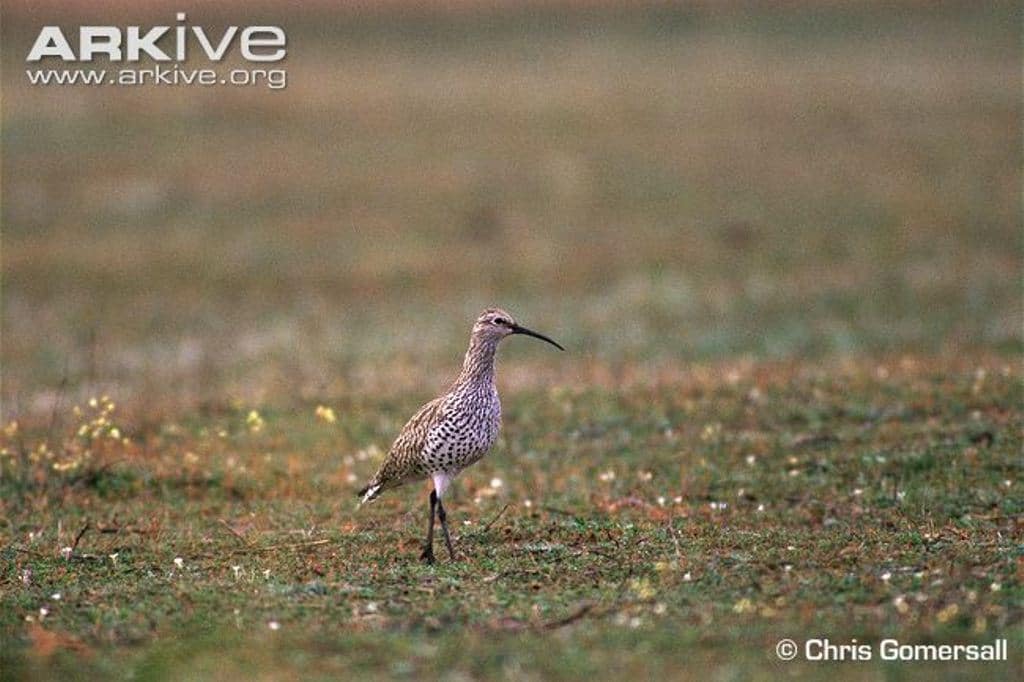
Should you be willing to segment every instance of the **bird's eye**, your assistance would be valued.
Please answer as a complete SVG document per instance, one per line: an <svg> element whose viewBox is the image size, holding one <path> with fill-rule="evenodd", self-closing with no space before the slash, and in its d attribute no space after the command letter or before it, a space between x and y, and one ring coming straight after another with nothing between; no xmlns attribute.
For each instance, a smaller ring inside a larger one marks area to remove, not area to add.
<svg viewBox="0 0 1024 682"><path fill-rule="evenodd" d="M493 320L494 325L495 324L502 325L509 325L509 321L504 318L498 317Z"/></svg>

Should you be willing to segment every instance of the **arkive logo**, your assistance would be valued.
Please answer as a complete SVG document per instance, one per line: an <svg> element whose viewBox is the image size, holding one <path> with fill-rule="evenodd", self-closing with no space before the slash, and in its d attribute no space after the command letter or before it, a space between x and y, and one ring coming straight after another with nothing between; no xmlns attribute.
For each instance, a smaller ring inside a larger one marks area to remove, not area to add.
<svg viewBox="0 0 1024 682"><path fill-rule="evenodd" d="M262 86L277 90L287 87L287 71L282 68L268 68L270 63L281 62L287 55L287 38L283 27L270 25L228 26L222 30L208 30L201 26L187 24L185 12L177 12L177 24L146 27L97 25L79 26L76 33L51 25L42 27L26 57L26 63L39 67L53 67L57 61L64 68L32 68L25 71L31 85L141 86ZM250 64L265 65L217 70L209 67L219 65L227 56L236 56ZM207 63L196 68L185 66L186 62L205 59ZM99 60L119 67L99 68ZM142 61L149 63L148 68L140 65Z"/></svg>
<svg viewBox="0 0 1024 682"><path fill-rule="evenodd" d="M183 62L197 49L211 61L220 62L236 44L243 59L250 62L276 62L286 58L286 41L285 31L279 26L228 26L221 35L210 35L203 27L184 25L186 14L180 11L176 16L179 26L153 26L144 32L141 26L129 26L124 29L114 26L80 26L78 31L77 52L60 27L53 25L42 28L26 58L26 62L37 62L45 58L54 57L66 62L89 62L99 55L104 55L112 62L139 62L143 54L158 62ZM173 35L173 45L166 46L168 35Z"/></svg>

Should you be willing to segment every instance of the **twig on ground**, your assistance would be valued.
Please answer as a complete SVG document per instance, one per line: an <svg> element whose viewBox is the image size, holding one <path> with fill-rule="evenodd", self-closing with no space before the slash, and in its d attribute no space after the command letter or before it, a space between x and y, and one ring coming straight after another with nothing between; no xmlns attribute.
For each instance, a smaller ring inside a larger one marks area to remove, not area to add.
<svg viewBox="0 0 1024 682"><path fill-rule="evenodd" d="M251 552L256 553L287 549L298 549L322 545L330 542L330 539L323 539L314 541L299 543L280 544L263 547L257 547L249 546L233 550L233 553L246 553Z"/></svg>
<svg viewBox="0 0 1024 682"><path fill-rule="evenodd" d="M102 534L133 533L146 535L147 534L154 534L158 532L157 529L151 528L142 528L130 526L121 527L119 526L97 526L96 531Z"/></svg>
<svg viewBox="0 0 1024 682"><path fill-rule="evenodd" d="M91 525L89 521L87 520L84 525L78 533L75 538L71 546L71 554L76 550L79 543L84 534L90 529Z"/></svg>
<svg viewBox="0 0 1024 682"><path fill-rule="evenodd" d="M595 605L593 602L584 602L571 613L563 618L547 622L542 624L540 628L548 630L556 629L570 624L582 618L594 609Z"/></svg>
<svg viewBox="0 0 1024 682"><path fill-rule="evenodd" d="M14 551L32 556L37 558L46 559L53 559L53 555L28 548L19 546L13 546ZM103 557L95 554L84 553L80 554L69 555L67 561L82 561L91 560L102 561Z"/></svg>
<svg viewBox="0 0 1024 682"><path fill-rule="evenodd" d="M579 520L578 519L577 515L565 510L556 507L548 506L544 506L540 508L547 512L568 517Z"/></svg>
<svg viewBox="0 0 1024 682"><path fill-rule="evenodd" d="M243 535L238 531L231 526L224 518L219 519L219 523L225 527L234 537L243 543L247 547L251 547L251 542Z"/></svg>
<svg viewBox="0 0 1024 682"><path fill-rule="evenodd" d="M673 518L670 518L666 524L670 534L674 543L677 564L681 564L683 558L680 544L676 530L672 522Z"/></svg>
<svg viewBox="0 0 1024 682"><path fill-rule="evenodd" d="M510 503L506 503L496 516L494 517L485 525L480 533L485 533L489 531L491 527L495 524L510 506Z"/></svg>
<svg viewBox="0 0 1024 682"><path fill-rule="evenodd" d="M15 551L19 552L40 558L49 558L49 555L43 553L38 551L23 547L15 546L14 549Z"/></svg>
<svg viewBox="0 0 1024 682"><path fill-rule="evenodd" d="M589 554L591 554L602 557L609 560L621 563L621 561L618 557L597 549L587 547L584 551Z"/></svg>

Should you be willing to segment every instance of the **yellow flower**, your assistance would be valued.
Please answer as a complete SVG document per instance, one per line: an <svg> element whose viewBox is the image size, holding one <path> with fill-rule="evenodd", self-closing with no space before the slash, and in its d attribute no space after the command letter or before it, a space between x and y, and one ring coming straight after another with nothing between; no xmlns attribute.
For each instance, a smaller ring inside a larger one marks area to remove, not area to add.
<svg viewBox="0 0 1024 682"><path fill-rule="evenodd" d="M331 424L336 423L337 419L335 412L332 408L320 404L315 410L315 416L320 420Z"/></svg>
<svg viewBox="0 0 1024 682"><path fill-rule="evenodd" d="M656 590L652 586L649 580L645 578L641 579L633 579L630 583L630 588L638 598L644 600L652 598L656 594Z"/></svg>
<svg viewBox="0 0 1024 682"><path fill-rule="evenodd" d="M254 433L261 431L265 423L260 414L256 410L252 410L247 414L246 423L250 431Z"/></svg>
<svg viewBox="0 0 1024 682"><path fill-rule="evenodd" d="M756 608L750 599L744 597L733 606L733 611L738 614L750 613L756 611Z"/></svg>

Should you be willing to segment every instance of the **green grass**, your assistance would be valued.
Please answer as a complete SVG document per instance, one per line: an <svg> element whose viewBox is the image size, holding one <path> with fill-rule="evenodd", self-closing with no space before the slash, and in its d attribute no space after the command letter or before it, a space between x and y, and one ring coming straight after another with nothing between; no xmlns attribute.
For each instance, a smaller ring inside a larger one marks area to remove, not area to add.
<svg viewBox="0 0 1024 682"><path fill-rule="evenodd" d="M426 506L426 487L409 485L356 513L352 491L374 469L380 450L416 399L336 405L337 423L317 421L313 407L261 412L262 426L254 433L244 405L132 432L128 446L100 434L81 468L36 479L7 463L1 483L7 514L2 585L4 668L16 674L177 676L184 666L203 678L263 673L327 676L358 671L372 677L438 675L559 678L682 675L704 668L739 677L774 677L788 667L772 659L776 639L826 636L839 643L896 637L905 642L982 642L1008 636L1012 653L1022 645L1019 528L1022 382L1016 367L992 363L980 367L906 360L882 365L795 369L767 365L726 368L656 387L515 392L506 401L505 436L494 454L462 476L449 507L461 560L426 567L417 562ZM967 673L1009 677L1019 658L1004 664L847 664L838 674L910 677ZM70 561L59 554L90 523ZM798 662L794 670L821 675L826 669ZM11 435L6 447L34 438Z"/></svg>

